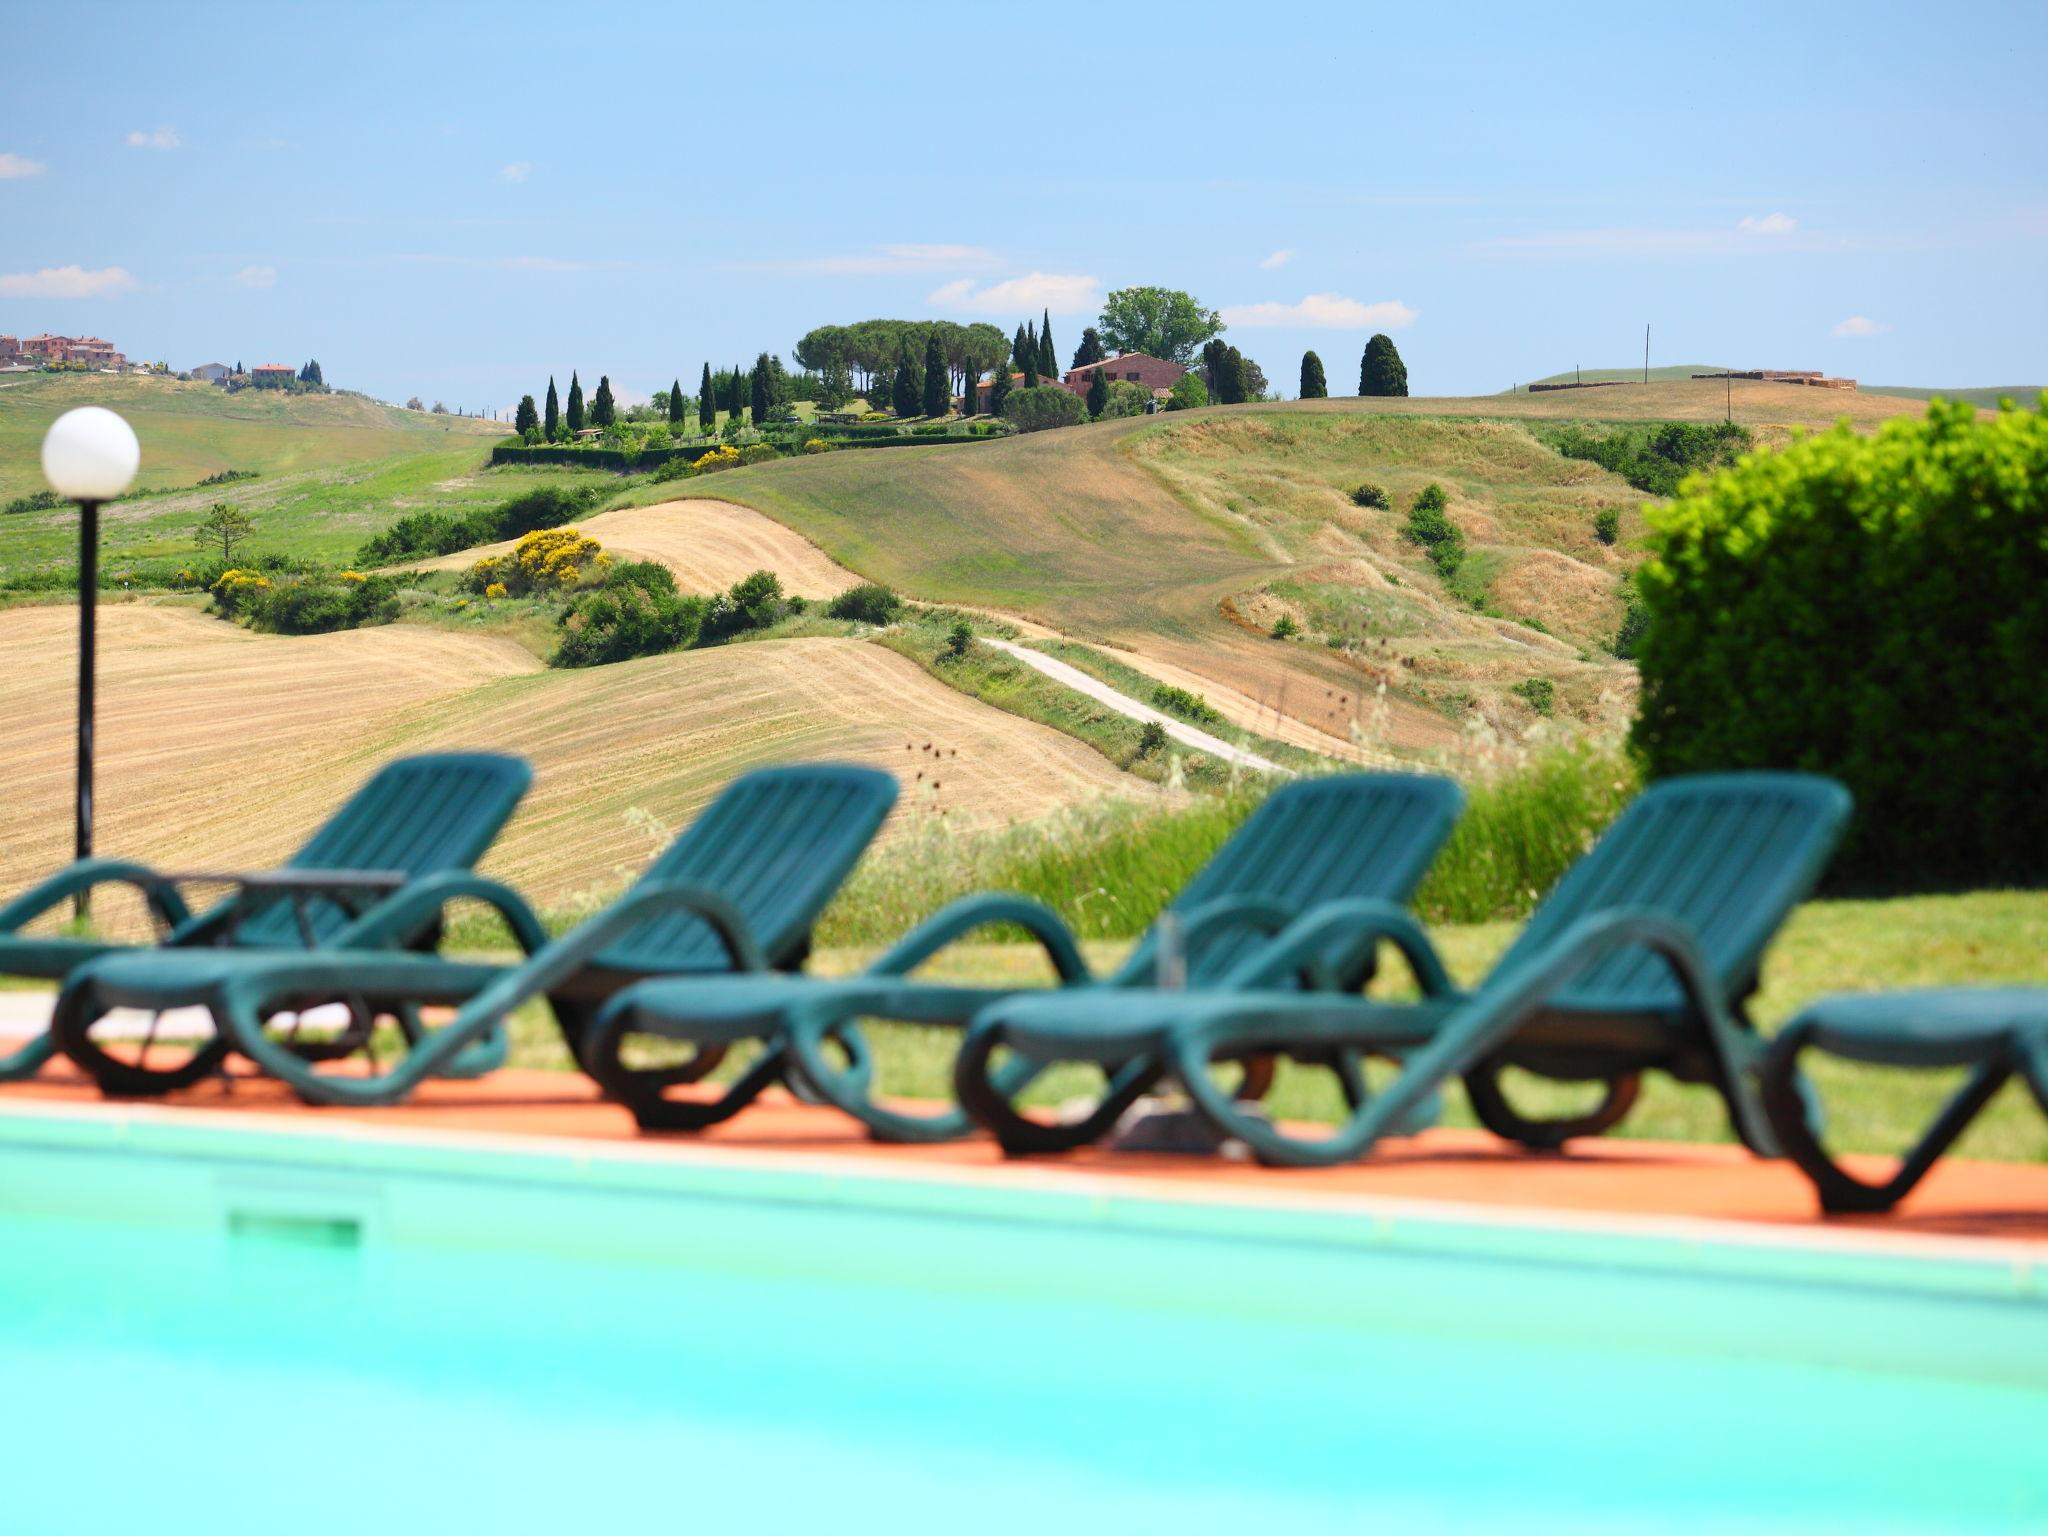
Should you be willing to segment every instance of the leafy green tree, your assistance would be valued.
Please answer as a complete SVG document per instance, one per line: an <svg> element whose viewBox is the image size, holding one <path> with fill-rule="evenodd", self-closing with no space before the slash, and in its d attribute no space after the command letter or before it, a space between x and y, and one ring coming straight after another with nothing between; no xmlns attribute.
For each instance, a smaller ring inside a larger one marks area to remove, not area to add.
<svg viewBox="0 0 2048 1536"><path fill-rule="evenodd" d="M584 429L585 417L584 398L577 373L572 369L572 382L568 397L565 418L568 435L572 438Z"/></svg>
<svg viewBox="0 0 2048 1536"><path fill-rule="evenodd" d="M555 380L551 375L547 389L543 430L545 439L552 441L557 439L560 431L561 415Z"/></svg>
<svg viewBox="0 0 2048 1536"><path fill-rule="evenodd" d="M1205 407L1211 403L1209 393L1199 372L1190 370L1170 388L1167 410L1179 410Z"/></svg>
<svg viewBox="0 0 2048 1536"><path fill-rule="evenodd" d="M1038 338L1039 346L1039 373L1049 380L1060 377L1056 351L1051 337L1049 308L1043 312Z"/></svg>
<svg viewBox="0 0 2048 1536"><path fill-rule="evenodd" d="M1152 399L1150 392L1140 385L1132 382L1119 380L1108 383L1106 406L1095 413L1100 419L1112 419L1144 415Z"/></svg>
<svg viewBox="0 0 2048 1536"><path fill-rule="evenodd" d="M1446 516L1447 497L1439 484L1432 482L1417 494L1408 513L1404 536L1421 547L1444 580L1451 580L1462 564L1467 551L1462 531Z"/></svg>
<svg viewBox="0 0 2048 1536"><path fill-rule="evenodd" d="M1311 350L1304 353L1300 367L1299 399L1318 399L1327 398L1328 392L1324 367L1317 353Z"/></svg>
<svg viewBox="0 0 2048 1536"><path fill-rule="evenodd" d="M923 369L924 373L921 404L924 416L931 418L944 417L950 404L949 372L943 344L938 333L934 331L927 340Z"/></svg>
<svg viewBox="0 0 2048 1536"><path fill-rule="evenodd" d="M1204 308L1187 292L1148 286L1118 290L1109 294L1098 322L1103 343L1121 352L1139 352L1184 364L1191 362L1200 347L1226 329L1219 313Z"/></svg>
<svg viewBox="0 0 2048 1536"><path fill-rule="evenodd" d="M1097 329L1091 326L1084 329L1080 343L1073 357L1071 367L1076 369L1105 360L1107 355L1101 336Z"/></svg>
<svg viewBox="0 0 2048 1536"><path fill-rule="evenodd" d="M590 418L592 424L600 428L609 428L616 422L616 404L609 383L608 376L602 376L591 405Z"/></svg>
<svg viewBox="0 0 2048 1536"><path fill-rule="evenodd" d="M685 405L679 378L672 381L672 386L667 398L667 418L672 427L679 425L684 421Z"/></svg>
<svg viewBox="0 0 2048 1536"><path fill-rule="evenodd" d="M923 394L923 382L920 364L907 334L902 338L900 352L892 384L891 404L899 417L910 417L918 414Z"/></svg>
<svg viewBox="0 0 2048 1536"><path fill-rule="evenodd" d="M1405 397L1409 393L1406 369L1392 339L1382 332L1370 338L1362 355L1359 394L1365 397Z"/></svg>
<svg viewBox="0 0 2048 1536"><path fill-rule="evenodd" d="M522 436L539 429L539 414L532 394L522 395L515 413L515 431Z"/></svg>
<svg viewBox="0 0 2048 1536"><path fill-rule="evenodd" d="M853 396L853 386L849 369L843 361L835 357L825 365L818 394L818 404L823 410L841 410Z"/></svg>
<svg viewBox="0 0 2048 1536"><path fill-rule="evenodd" d="M1203 349L1200 371L1211 399L1220 404L1243 403L1247 397L1243 359L1236 349L1218 339L1211 339Z"/></svg>
<svg viewBox="0 0 2048 1536"><path fill-rule="evenodd" d="M1108 381L1102 369L1098 367L1093 370L1087 395L1086 404L1090 416L1099 419L1106 413L1109 397Z"/></svg>
<svg viewBox="0 0 2048 1536"><path fill-rule="evenodd" d="M239 508L224 502L213 503L206 516L193 527L195 536L202 546L220 545L222 562L232 562L234 547L243 542L253 533L253 520Z"/></svg>

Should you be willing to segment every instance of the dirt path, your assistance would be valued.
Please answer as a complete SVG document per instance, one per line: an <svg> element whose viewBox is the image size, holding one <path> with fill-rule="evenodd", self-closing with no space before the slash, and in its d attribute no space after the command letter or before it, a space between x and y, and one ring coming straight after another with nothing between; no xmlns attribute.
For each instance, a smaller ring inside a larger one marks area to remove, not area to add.
<svg viewBox="0 0 2048 1536"><path fill-rule="evenodd" d="M1013 657L1058 682L1104 704L1126 717L1162 726L1168 736L1188 746L1242 766L1265 772L1292 773L1269 759L1233 745L1205 731L1129 697L1070 664L1026 646L988 637L983 642Z"/></svg>

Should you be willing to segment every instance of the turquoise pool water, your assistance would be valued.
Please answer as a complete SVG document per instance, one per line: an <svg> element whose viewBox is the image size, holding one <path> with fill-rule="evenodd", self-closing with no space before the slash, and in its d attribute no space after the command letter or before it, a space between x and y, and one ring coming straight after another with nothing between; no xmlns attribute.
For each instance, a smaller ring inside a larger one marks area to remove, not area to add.
<svg viewBox="0 0 2048 1536"><path fill-rule="evenodd" d="M1555 1236L1313 1213L1217 1211L1086 1193L1001 1193L766 1170L413 1149L302 1138L0 1119L0 1532L41 1532L1164 1531L2038 1531L2048 1525L2048 1306L2012 1267L1724 1251L1680 1241Z"/></svg>

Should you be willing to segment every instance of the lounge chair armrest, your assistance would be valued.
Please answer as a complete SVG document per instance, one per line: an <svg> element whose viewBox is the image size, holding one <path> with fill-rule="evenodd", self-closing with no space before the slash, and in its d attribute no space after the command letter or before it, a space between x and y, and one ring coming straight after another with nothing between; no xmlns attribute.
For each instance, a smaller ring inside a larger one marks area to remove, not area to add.
<svg viewBox="0 0 2048 1536"><path fill-rule="evenodd" d="M1181 941L1185 952L1192 957L1202 944L1218 934L1250 929L1272 937L1284 931L1299 915L1299 907L1273 898L1250 895L1236 895L1210 901L1178 914L1181 924Z"/></svg>
<svg viewBox="0 0 2048 1536"><path fill-rule="evenodd" d="M365 949L408 944L454 900L476 900L497 912L507 923L525 954L532 955L547 943L546 933L530 907L518 893L500 882L467 870L446 870L414 880L369 908L333 938L331 947Z"/></svg>
<svg viewBox="0 0 2048 1536"><path fill-rule="evenodd" d="M1001 893L980 893L957 900L925 920L870 965L867 973L880 976L903 976L970 931L995 924L1010 924L1024 928L1042 946L1063 983L1088 980L1090 972L1069 929L1053 910L1032 899Z"/></svg>
<svg viewBox="0 0 2048 1536"><path fill-rule="evenodd" d="M0 907L0 932L14 932L67 899L101 884L118 883L133 886L172 930L177 928L192 918L186 903L173 882L150 867L135 862L101 858L87 858L68 865Z"/></svg>
<svg viewBox="0 0 2048 1536"><path fill-rule="evenodd" d="M1759 1050L1755 1035L1735 1022L1690 929L1661 913L1643 908L1615 908L1578 921L1545 950L1506 974L1495 976L1456 1013L1432 1042L1409 1058L1408 1070L1389 1093L1398 1094L1405 1081L1431 1085L1450 1075L1467 1071L1504 1043L1532 1014L1615 951L1642 948L1657 955L1668 967L1702 1022L1725 1079L1729 1099L1746 1143L1757 1149L1774 1149L1778 1144L1748 1079Z"/></svg>
<svg viewBox="0 0 2048 1536"><path fill-rule="evenodd" d="M1345 969L1383 941L1393 944L1413 970L1425 996L1440 996L1455 992L1455 986L1422 925L1406 908L1378 898L1350 898L1319 904L1300 917L1271 942L1239 964L1221 985L1236 989L1256 989L1272 985L1324 963L1324 951L1336 941L1347 945Z"/></svg>

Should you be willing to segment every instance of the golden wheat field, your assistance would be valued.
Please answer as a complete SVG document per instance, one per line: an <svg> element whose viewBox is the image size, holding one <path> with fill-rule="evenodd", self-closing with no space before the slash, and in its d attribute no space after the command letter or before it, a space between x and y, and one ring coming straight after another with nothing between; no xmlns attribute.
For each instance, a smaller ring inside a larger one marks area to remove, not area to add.
<svg viewBox="0 0 2048 1536"><path fill-rule="evenodd" d="M619 881L643 866L666 836L737 772L776 761L831 759L872 763L895 771L906 789L892 831L929 816L966 827L1037 816L1108 793L1155 793L1076 740L955 693L898 655L864 641L809 638L758 642L644 659L587 671L547 671L516 643L408 624L304 637L256 635L187 607L130 603L101 610L97 851L183 870L258 868L283 856L377 765L402 752L481 747L526 755L536 766L536 787L484 866L549 905ZM0 746L0 888L11 895L67 860L71 847L76 608L53 606L0 611L0 706L11 726Z"/></svg>

